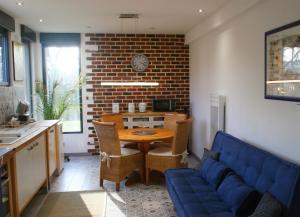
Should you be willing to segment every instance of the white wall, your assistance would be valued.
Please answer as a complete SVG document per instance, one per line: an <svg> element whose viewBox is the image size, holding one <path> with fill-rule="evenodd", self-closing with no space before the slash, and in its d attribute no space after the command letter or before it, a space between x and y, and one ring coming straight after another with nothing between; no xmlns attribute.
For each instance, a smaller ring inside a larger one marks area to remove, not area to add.
<svg viewBox="0 0 300 217"><path fill-rule="evenodd" d="M203 146L209 143L209 95L213 92L227 96L227 103L226 124L227 132L248 142L292 161L300 163L300 107L297 103L280 101L264 100L264 33L269 30L300 19L300 0L265 0L256 5L223 25L199 38L190 43L190 51L191 101L194 120L192 150L198 157L202 157Z"/></svg>

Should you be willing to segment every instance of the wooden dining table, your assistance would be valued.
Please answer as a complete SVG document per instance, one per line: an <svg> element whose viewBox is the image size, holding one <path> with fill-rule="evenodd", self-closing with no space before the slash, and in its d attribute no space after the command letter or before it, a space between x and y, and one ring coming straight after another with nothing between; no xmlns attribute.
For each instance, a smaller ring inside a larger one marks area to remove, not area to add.
<svg viewBox="0 0 300 217"><path fill-rule="evenodd" d="M174 131L168 129L160 128L136 128L134 129L123 129L118 131L120 141L134 142L138 143L140 151L141 151L145 154L149 151L150 147L150 143L156 141L172 141L172 140L174 136Z"/></svg>

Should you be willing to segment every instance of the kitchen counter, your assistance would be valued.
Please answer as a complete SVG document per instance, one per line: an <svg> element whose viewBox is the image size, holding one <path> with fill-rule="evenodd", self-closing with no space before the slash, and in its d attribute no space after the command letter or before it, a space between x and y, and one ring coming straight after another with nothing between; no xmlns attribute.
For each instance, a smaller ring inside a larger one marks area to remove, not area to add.
<svg viewBox="0 0 300 217"><path fill-rule="evenodd" d="M41 120L43 121L39 121L32 123L34 127L51 127L60 122L59 120Z"/></svg>
<svg viewBox="0 0 300 217"><path fill-rule="evenodd" d="M14 143L9 145L0 145L0 149L3 148L4 148L2 156L7 154L13 151L17 151L23 148L27 143L31 141L38 136L43 133L50 127L54 126L55 124L59 123L59 120L44 120L42 121L38 121L27 125L25 126L32 128L30 129L35 128L35 130L31 133L21 138ZM0 155L1 157L1 153L0 151Z"/></svg>
<svg viewBox="0 0 300 217"><path fill-rule="evenodd" d="M5 163L10 157L11 155L12 157L13 151L14 153L13 149L5 147L0 147L0 154L1 164Z"/></svg>

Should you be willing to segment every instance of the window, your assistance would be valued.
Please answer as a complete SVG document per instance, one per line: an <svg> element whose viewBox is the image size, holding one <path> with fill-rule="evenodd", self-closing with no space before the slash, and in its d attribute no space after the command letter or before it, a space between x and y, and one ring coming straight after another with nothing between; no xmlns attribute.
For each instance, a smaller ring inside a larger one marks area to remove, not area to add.
<svg viewBox="0 0 300 217"><path fill-rule="evenodd" d="M284 47L283 52L283 66L285 71L288 72L299 73L300 75L300 47Z"/></svg>
<svg viewBox="0 0 300 217"><path fill-rule="evenodd" d="M8 85L9 83L9 57L8 40L8 31L1 28L0 29L0 85Z"/></svg>

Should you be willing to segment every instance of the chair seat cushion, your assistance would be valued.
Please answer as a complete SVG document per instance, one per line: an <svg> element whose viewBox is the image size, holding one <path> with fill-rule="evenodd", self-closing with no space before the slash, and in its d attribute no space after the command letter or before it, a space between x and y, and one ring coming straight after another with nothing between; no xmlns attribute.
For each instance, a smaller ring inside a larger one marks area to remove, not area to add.
<svg viewBox="0 0 300 217"><path fill-rule="evenodd" d="M138 150L129 148L121 148L121 155L124 156L135 155L133 154L142 153Z"/></svg>
<svg viewBox="0 0 300 217"><path fill-rule="evenodd" d="M172 156L172 152L171 148L165 147L161 147L153 149L148 152L148 155L163 156Z"/></svg>
<svg viewBox="0 0 300 217"><path fill-rule="evenodd" d="M211 185L208 184L202 177L198 175L196 170L192 169L170 169L165 172L166 179L168 190L174 203L176 209L178 213L185 213L178 216L201 217L232 217L234 216L229 206L225 203L222 200L218 194Z"/></svg>

